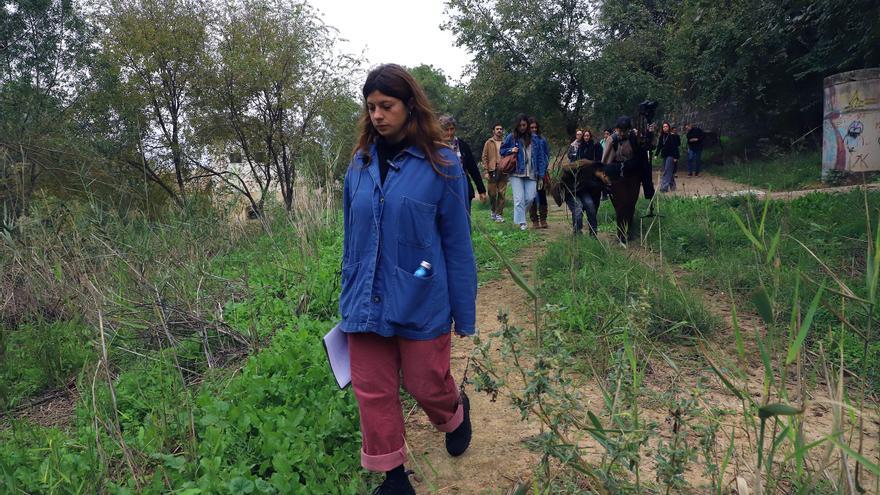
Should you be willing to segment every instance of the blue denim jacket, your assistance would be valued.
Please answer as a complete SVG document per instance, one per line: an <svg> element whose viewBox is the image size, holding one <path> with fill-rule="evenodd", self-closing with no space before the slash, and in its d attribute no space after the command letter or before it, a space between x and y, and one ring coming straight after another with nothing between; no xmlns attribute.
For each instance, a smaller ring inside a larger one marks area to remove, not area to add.
<svg viewBox="0 0 880 495"><path fill-rule="evenodd" d="M531 155L532 161L532 168L535 172L535 178L540 179L544 176L547 170L549 161L549 145L546 140L535 134L532 134L531 142L532 146L532 151ZM520 140L514 140L512 133L510 133L505 138L500 148L500 156L510 155L513 147L518 147L517 158L517 168L515 174L521 174L525 173L525 151Z"/></svg>
<svg viewBox="0 0 880 495"><path fill-rule="evenodd" d="M466 180L459 160L451 149L443 148L440 154L452 165L439 167L448 177L436 173L422 151L415 147L408 147L393 159L385 181L381 184L376 149L371 146L369 165L364 166L360 151L352 160L345 177L343 202L344 232L342 279L339 307L342 318L340 327L345 333L373 332L383 336L396 336L418 340L430 340L450 331L454 320L456 334L474 335L477 277L466 204L468 198ZM412 275L423 260L432 264L432 273L427 279Z"/></svg>

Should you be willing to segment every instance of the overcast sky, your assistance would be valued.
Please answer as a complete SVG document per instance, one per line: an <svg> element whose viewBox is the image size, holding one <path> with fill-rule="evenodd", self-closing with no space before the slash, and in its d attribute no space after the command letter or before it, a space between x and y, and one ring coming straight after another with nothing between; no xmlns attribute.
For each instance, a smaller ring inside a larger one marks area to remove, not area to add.
<svg viewBox="0 0 880 495"><path fill-rule="evenodd" d="M464 49L455 46L453 33L439 29L440 24L445 21L443 0L376 0L369 1L335 0L313 0L309 2L322 12L325 23L339 30L339 36L348 40L341 48L346 52L365 55L367 68L383 63L393 62L412 67L425 63L442 69L451 83L459 81L465 66L471 59Z"/></svg>

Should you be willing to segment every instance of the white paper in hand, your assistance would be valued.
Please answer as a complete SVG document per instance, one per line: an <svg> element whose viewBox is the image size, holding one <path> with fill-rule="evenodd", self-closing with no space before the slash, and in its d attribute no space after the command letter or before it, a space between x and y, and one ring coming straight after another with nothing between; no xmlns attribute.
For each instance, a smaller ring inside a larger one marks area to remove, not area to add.
<svg viewBox="0 0 880 495"><path fill-rule="evenodd" d="M340 389L343 389L351 383L351 374L347 335L337 325L323 337L323 342L330 366Z"/></svg>

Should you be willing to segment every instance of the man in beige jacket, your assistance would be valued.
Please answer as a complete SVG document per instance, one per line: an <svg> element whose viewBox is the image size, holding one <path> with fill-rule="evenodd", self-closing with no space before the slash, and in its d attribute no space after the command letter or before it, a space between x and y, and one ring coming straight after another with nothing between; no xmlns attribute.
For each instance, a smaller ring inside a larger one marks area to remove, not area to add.
<svg viewBox="0 0 880 495"><path fill-rule="evenodd" d="M496 123L493 127L493 134L484 144L482 155L482 162L484 173L488 183L488 192L491 208L491 218L497 222L503 222L503 212L505 200L505 196L508 180L507 175L496 170L501 160L500 151L500 147L503 141L503 127L500 123Z"/></svg>

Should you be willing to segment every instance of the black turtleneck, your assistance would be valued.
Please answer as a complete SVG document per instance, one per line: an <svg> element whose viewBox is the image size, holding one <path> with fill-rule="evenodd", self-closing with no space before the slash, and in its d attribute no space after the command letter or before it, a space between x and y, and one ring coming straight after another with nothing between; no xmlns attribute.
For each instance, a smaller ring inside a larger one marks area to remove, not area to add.
<svg viewBox="0 0 880 495"><path fill-rule="evenodd" d="M407 147L407 144L405 139L397 143L389 143L384 139L381 138L376 141L376 149L379 163L380 177L381 182L383 185L390 167L389 161L395 158L403 149Z"/></svg>

